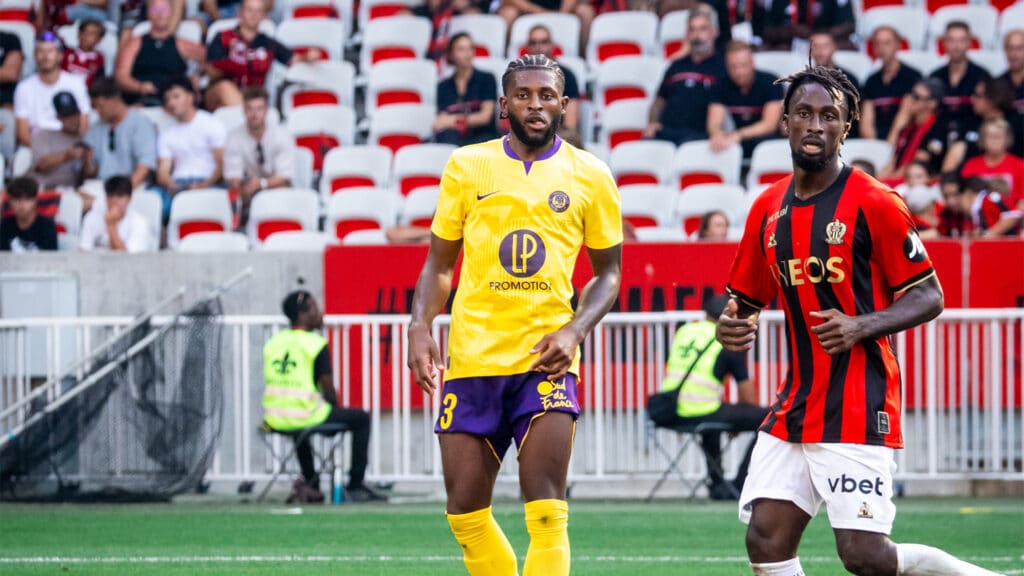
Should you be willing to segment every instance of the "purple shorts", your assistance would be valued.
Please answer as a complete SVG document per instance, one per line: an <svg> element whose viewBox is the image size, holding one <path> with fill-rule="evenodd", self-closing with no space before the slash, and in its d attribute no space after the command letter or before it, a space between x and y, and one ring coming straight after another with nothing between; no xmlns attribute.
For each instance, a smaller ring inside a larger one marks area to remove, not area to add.
<svg viewBox="0 0 1024 576"><path fill-rule="evenodd" d="M571 373L554 383L547 380L547 374L539 372L529 372L524 374L505 376L461 378L445 382L442 390L440 415L434 429L436 433L459 432L482 436L489 442L497 457L501 459L514 437L517 448L521 447L534 416L548 411L569 413L578 418L580 411L577 395L577 377Z"/></svg>

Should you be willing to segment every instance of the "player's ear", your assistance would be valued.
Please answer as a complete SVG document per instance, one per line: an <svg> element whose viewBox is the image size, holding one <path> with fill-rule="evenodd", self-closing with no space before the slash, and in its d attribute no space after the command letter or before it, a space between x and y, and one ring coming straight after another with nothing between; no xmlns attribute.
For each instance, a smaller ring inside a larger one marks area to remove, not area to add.
<svg viewBox="0 0 1024 576"><path fill-rule="evenodd" d="M781 130L783 135L787 137L789 136L788 114L783 114L781 120Z"/></svg>
<svg viewBox="0 0 1024 576"><path fill-rule="evenodd" d="M499 96L498 100L499 108L499 119L503 120L508 118L507 105L507 98L504 96Z"/></svg>

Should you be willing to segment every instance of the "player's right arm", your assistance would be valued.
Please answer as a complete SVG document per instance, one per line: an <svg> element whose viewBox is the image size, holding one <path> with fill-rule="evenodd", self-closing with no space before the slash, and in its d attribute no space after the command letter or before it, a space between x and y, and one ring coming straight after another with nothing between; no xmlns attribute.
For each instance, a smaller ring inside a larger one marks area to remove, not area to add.
<svg viewBox="0 0 1024 576"><path fill-rule="evenodd" d="M454 269L462 244L462 240L449 241L432 234L428 257L417 283L412 304L412 317L408 330L408 364L417 385L429 394L433 394L438 385L439 367L443 365L440 353L431 331L434 318L441 313L451 291Z"/></svg>

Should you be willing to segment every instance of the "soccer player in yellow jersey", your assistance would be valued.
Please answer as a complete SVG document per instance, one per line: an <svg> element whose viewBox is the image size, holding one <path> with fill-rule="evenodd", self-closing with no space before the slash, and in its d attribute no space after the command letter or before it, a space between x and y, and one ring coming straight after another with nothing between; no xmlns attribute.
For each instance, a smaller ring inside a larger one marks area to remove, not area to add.
<svg viewBox="0 0 1024 576"><path fill-rule="evenodd" d="M620 287L622 230L619 195L607 165L555 136L569 99L563 96L564 76L556 63L542 55L527 55L510 63L502 78L504 96L498 98L502 115L510 120L511 133L500 139L457 149L443 173L438 205L431 228L431 246L413 298L408 363L417 384L431 395L441 386L441 413L437 423L447 495L447 517L471 576L510 576L518 574L516 555L491 512L491 496L501 460L514 438L518 449L521 488L530 540L523 576L556 576L569 574L570 561L566 483L576 417L579 344L614 303ZM431 335L432 322L448 300L457 256L465 249L445 361ZM571 307L571 279L577 255L585 244L595 275L583 290L575 313Z"/></svg>

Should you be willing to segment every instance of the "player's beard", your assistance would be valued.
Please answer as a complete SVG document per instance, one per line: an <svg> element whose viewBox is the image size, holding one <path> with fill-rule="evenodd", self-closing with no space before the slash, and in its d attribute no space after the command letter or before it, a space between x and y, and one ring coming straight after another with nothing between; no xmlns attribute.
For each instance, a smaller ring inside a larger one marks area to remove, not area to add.
<svg viewBox="0 0 1024 576"><path fill-rule="evenodd" d="M793 163L802 170L806 172L813 173L820 172L832 163L835 163L838 156L838 149L830 153L823 150L822 153L815 155L808 155L797 149L793 149L791 152Z"/></svg>
<svg viewBox="0 0 1024 576"><path fill-rule="evenodd" d="M513 114L508 115L511 130L518 140L527 146L533 148L540 148L546 146L552 141L560 126L563 114L559 113L554 115L548 127L542 134L535 136L531 136L527 131L525 125Z"/></svg>

